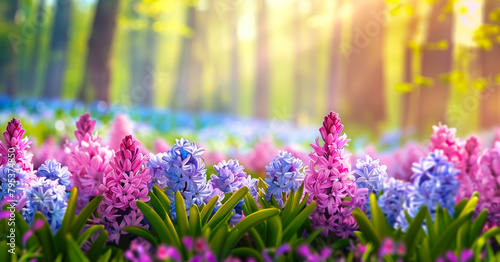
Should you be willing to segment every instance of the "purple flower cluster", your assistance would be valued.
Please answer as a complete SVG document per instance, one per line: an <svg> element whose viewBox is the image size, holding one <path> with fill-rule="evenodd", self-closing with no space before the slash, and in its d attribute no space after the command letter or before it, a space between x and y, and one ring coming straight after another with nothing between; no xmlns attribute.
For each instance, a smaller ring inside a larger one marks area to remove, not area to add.
<svg viewBox="0 0 500 262"><path fill-rule="evenodd" d="M361 159L357 159L356 167L353 171L356 181L358 188L365 188L368 190L368 194L374 193L376 196L383 189L384 183L388 176L387 171L386 173L387 167L384 165L380 165L380 159L374 160L368 155L366 155L365 160ZM364 207L366 213L370 218L370 202L368 196L366 203Z"/></svg>
<svg viewBox="0 0 500 262"><path fill-rule="evenodd" d="M21 168L23 171L30 172L33 170L32 159L33 155L26 151L31 143L28 137L22 138L25 132L19 119L13 118L7 125L6 131L3 134L6 143L4 144L0 140L0 165L7 165L9 161L12 156L19 168Z"/></svg>
<svg viewBox="0 0 500 262"><path fill-rule="evenodd" d="M355 207L362 207L366 202L367 188L357 188L355 178L351 172L348 156L344 151L343 147L347 145L348 140L345 134L341 136L343 126L340 122L338 114L332 112L324 118L323 126L320 129L321 136L325 144L320 145L318 137L315 144L311 144L314 150L309 156L311 157L309 168L306 172L305 181L305 192L309 194L309 201L317 201L317 206L310 216L314 228L322 227L326 229L322 233L327 234L331 232L340 237L345 238L351 235L357 227L356 222L351 213Z"/></svg>
<svg viewBox="0 0 500 262"><path fill-rule="evenodd" d="M494 147L486 149L482 156L479 158L480 170L477 176L475 186L477 187L480 194L480 200L478 204L479 210L488 209L488 220L487 227L498 226L500 222L500 142L495 142Z"/></svg>
<svg viewBox="0 0 500 262"><path fill-rule="evenodd" d="M292 156L292 154L281 150L278 155L274 159L266 168L267 172L267 177L265 181L268 186L265 197L267 201L271 201L271 196L273 196L281 207L283 207L285 199L292 189L296 191L300 186L304 179L304 175L301 171L303 167L302 160Z"/></svg>
<svg viewBox="0 0 500 262"><path fill-rule="evenodd" d="M211 184L207 182L205 165L202 155L205 150L197 147L196 143L192 143L184 139L176 140L176 144L167 153L162 159L163 172L167 179L167 185L168 189L165 191L167 195L171 200L172 205L171 210L171 215L175 220L175 216L174 195L176 191L180 191L184 199L188 213L190 207L194 204L200 206L204 203L208 202L212 192Z"/></svg>
<svg viewBox="0 0 500 262"><path fill-rule="evenodd" d="M377 200L378 205L384 213L389 224L393 227L396 222L396 220L403 210L403 205L406 199L406 186L403 181L391 177L384 182L383 187L383 192Z"/></svg>
<svg viewBox="0 0 500 262"><path fill-rule="evenodd" d="M91 119L89 113L84 113L76 123L77 129L74 133L78 142L76 145L67 145L66 150L69 154L68 165L69 170L73 175L71 178L71 184L79 189L79 208L82 208L92 198L99 194L98 188L103 182L104 175L108 174L112 169L109 163L113 156L113 152L106 147L101 146L100 139L97 133L92 134L97 121Z"/></svg>
<svg viewBox="0 0 500 262"><path fill-rule="evenodd" d="M149 169L145 166L150 157L142 155L139 151L139 147L140 143L129 134L123 139L119 149L115 154L114 160L109 163L112 168L111 172L104 176L103 183L99 187L99 192L103 195L104 199L98 207L98 213L101 217L101 223L104 224L109 233L109 241L113 241L118 244L120 239L120 235L127 233L121 230L126 226L142 226L148 228L142 223L143 215L138 209L136 203L138 199L145 202L149 201L148 190L148 183L150 180Z"/></svg>
<svg viewBox="0 0 500 262"><path fill-rule="evenodd" d="M68 171L68 167L64 166L57 162L52 160L46 160L44 164L41 165L38 169L36 173L38 177L45 177L48 179L58 181L59 184L64 186L68 192L71 188L70 177L73 175Z"/></svg>
<svg viewBox="0 0 500 262"><path fill-rule="evenodd" d="M162 166L163 162L163 157L165 157L167 153L159 153L155 155L150 153L150 157L148 163L147 161L147 165L149 168L149 174L151 177L151 179L148 185L150 191L155 184L162 189L167 186L167 178L164 174L164 170Z"/></svg>

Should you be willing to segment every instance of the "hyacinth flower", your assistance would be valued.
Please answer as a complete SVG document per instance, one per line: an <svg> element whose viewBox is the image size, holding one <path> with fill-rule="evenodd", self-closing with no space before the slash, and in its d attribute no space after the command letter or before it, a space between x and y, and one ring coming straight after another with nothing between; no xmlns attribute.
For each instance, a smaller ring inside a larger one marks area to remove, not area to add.
<svg viewBox="0 0 500 262"><path fill-rule="evenodd" d="M32 160L33 156L26 151L31 143L28 137L22 138L25 132L19 119L14 118L9 122L8 122L6 130L3 134L5 140L5 144L0 141L0 165L7 165L10 159L15 159L15 164L24 171L29 172L33 171Z"/></svg>
<svg viewBox="0 0 500 262"><path fill-rule="evenodd" d="M116 151L120 149L121 139L127 135L133 135L133 123L129 118L127 115L121 114L117 114L110 127L109 138L109 148Z"/></svg>
<svg viewBox="0 0 500 262"><path fill-rule="evenodd" d="M91 199L99 194L98 188L103 182L104 175L110 173L112 169L109 163L113 156L113 152L100 144L100 138L97 133L93 134L96 121L91 119L89 113L84 113L76 123L77 129L74 133L78 143L74 145L68 145L65 150L69 153L68 168L73 175L70 182L79 189L79 208L82 208Z"/></svg>
<svg viewBox="0 0 500 262"><path fill-rule="evenodd" d="M456 176L459 172L443 153L440 149L432 152L426 157L421 159L419 163L415 163L412 169L414 173L412 177L412 183L407 186L407 197L404 206L408 213L413 219L423 205L427 206L432 219L434 217L438 203L441 208L446 208L451 216L454 213L455 197L459 189L460 183ZM406 228L399 223L404 223L405 218L400 218L397 227ZM404 211L399 216L404 217Z"/></svg>
<svg viewBox="0 0 500 262"><path fill-rule="evenodd" d="M213 166L218 175L212 174L210 182L214 191L214 195L219 195L219 199L223 200L225 196L225 193L234 193L244 186L247 186L250 190L250 194L255 198L257 198L257 185L258 181L257 179L253 179L244 172L244 166L240 165L237 160L231 160L227 161L223 160L218 164ZM230 223L234 225L243 219L243 211L242 206L244 202L242 199L237 205L233 211L233 215L231 218Z"/></svg>
<svg viewBox="0 0 500 262"><path fill-rule="evenodd" d="M138 209L136 203L138 199L145 202L149 201L148 190L148 182L150 181L149 170L146 165L150 157L144 156L139 151L140 142L128 134L123 140L119 150L115 154L113 160L109 163L112 168L111 172L104 176L103 184L99 186L99 192L103 195L104 199L100 204L98 208L98 213L101 218L101 222L109 232L109 241L118 244L120 240L120 235L128 233L122 231L125 226L142 226L147 228L148 226L143 223L143 215Z"/></svg>
<svg viewBox="0 0 500 262"><path fill-rule="evenodd" d="M24 191L28 186L24 181L29 177L30 177L30 173L23 170L17 165L12 166L6 165L0 165L0 201L9 200L7 199L20 201L22 198L23 203L18 202L17 204L20 209L26 200L27 200Z"/></svg>
<svg viewBox="0 0 500 262"><path fill-rule="evenodd" d="M429 149L432 151L439 150L443 150L443 155L447 157L449 162L453 163L456 169L462 170L464 160L465 152L464 148L465 144L461 139L456 138L456 128L449 128L445 125L440 125L438 126L433 126L433 133L430 138L430 142Z"/></svg>
<svg viewBox="0 0 500 262"><path fill-rule="evenodd" d="M46 160L44 164L41 165L38 169L36 173L38 177L46 177L46 179L48 179L58 181L59 184L64 186L67 192L71 190L70 176L71 178L72 174L68 171L68 167L64 166L57 162L52 160Z"/></svg>
<svg viewBox="0 0 500 262"><path fill-rule="evenodd" d="M383 183L383 192L377 200L377 204L385 215L388 222L390 226L394 226L399 215L403 212L404 208L403 209L406 198L406 186L403 181L391 177Z"/></svg>
<svg viewBox="0 0 500 262"><path fill-rule="evenodd" d="M163 162L162 166L167 180L167 185L168 189L165 192L171 201L171 215L174 220L176 216L174 196L176 191L180 192L184 199L188 214L189 214L189 208L194 204L200 206L204 203L208 202L213 191L210 184L207 182L205 165L202 155L205 150L203 148L199 148L196 144L182 138L176 141L175 145L167 153L163 158Z"/></svg>
<svg viewBox="0 0 500 262"><path fill-rule="evenodd" d="M51 229L53 233L57 232L61 226L64 215L66 211L68 199L68 195L66 192L66 188L58 182L58 179L52 180L45 177L41 177L31 182L30 188L24 189L28 199L25 209L23 207L23 216L28 224L33 225L35 212L41 212L46 217Z"/></svg>
<svg viewBox="0 0 500 262"><path fill-rule="evenodd" d="M305 192L309 194L308 201L316 201L317 205L310 217L313 227L316 228L322 227L326 229L321 233L326 236L329 232L333 232L336 236L344 238L350 236L357 227L356 221L351 214L355 207L363 207L366 202L367 188L358 188L354 177L351 172L348 156L343 149L347 144L348 140L345 134L341 135L343 126L337 113L332 112L324 118L323 126L320 129L321 137L325 144L320 145L319 138L316 138L316 142L310 145L315 149L310 155L310 163L304 180L305 186Z"/></svg>
<svg viewBox="0 0 500 262"><path fill-rule="evenodd" d="M274 159L266 168L267 172L267 176L265 179L266 184L268 185L265 197L267 201L271 201L271 196L273 196L280 206L283 208L285 201L292 189L296 192L304 180L304 175L301 171L303 167L302 160L294 157L289 153L281 150L278 155Z"/></svg>
<svg viewBox="0 0 500 262"><path fill-rule="evenodd" d="M481 147L479 139L475 136L470 136L465 142L464 151L463 162L461 166L460 174L458 178L461 184L456 199L458 202L465 198L470 198L474 192L481 192L481 185L485 182L483 178L480 173L480 168L479 161L481 154ZM483 194L479 194L479 199L483 198Z"/></svg>
<svg viewBox="0 0 500 262"><path fill-rule="evenodd" d="M388 177L386 165L380 165L380 159L374 160L368 155L366 155L364 160L359 158L356 163L356 167L353 171L356 181L358 188L365 188L368 190L368 194L374 193L376 196L383 189L383 185ZM370 207L369 198L368 198L364 209L369 217L369 213Z"/></svg>
<svg viewBox="0 0 500 262"><path fill-rule="evenodd" d="M494 147L486 149L482 156L479 158L480 169L477 180L476 186L479 193L479 197L478 210L488 209L487 227L496 226L500 223L500 150L500 142L495 142Z"/></svg>
<svg viewBox="0 0 500 262"><path fill-rule="evenodd" d="M408 142L403 148L396 150L393 154L385 155L380 157L381 161L386 164L388 168L387 172L389 176L401 180L405 182L411 182L412 168L413 163L418 162L422 156L423 158L428 154L429 150L425 147L419 144L412 142Z"/></svg>
<svg viewBox="0 0 500 262"><path fill-rule="evenodd" d="M151 179L148 185L149 190L152 190L153 185L157 184L156 185L163 189L167 184L167 178L164 174L164 170L162 166L163 164L163 157L166 156L166 153L159 153L155 155L151 153L150 152L149 161L148 160L147 165L149 168L149 174L151 177Z"/></svg>

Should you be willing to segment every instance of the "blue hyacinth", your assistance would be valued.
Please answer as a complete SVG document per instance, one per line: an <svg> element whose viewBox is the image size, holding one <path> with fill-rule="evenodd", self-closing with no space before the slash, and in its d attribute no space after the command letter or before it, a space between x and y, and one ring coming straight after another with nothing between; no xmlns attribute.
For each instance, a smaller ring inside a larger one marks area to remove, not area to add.
<svg viewBox="0 0 500 262"><path fill-rule="evenodd" d="M459 172L447 158L440 149L432 152L425 158L421 158L419 163L414 163L412 169L413 173L412 182L407 188L408 196L405 206L410 216L414 217L418 212L422 206L426 205L433 219L438 203L441 208L446 208L451 215L453 215L455 203L455 197L459 189L460 183L456 177Z"/></svg>
<svg viewBox="0 0 500 262"><path fill-rule="evenodd" d="M15 196L12 198L19 200L21 196L26 185L23 181L27 178L28 174L16 165L12 166L6 165L2 165L0 168L0 184L1 182L0 191L0 201L6 199L4 198Z"/></svg>
<svg viewBox="0 0 500 262"><path fill-rule="evenodd" d="M147 165L149 168L149 175L151 176L151 180L148 184L148 189L151 190L154 184L163 189L167 184L167 178L164 174L164 170L162 166L164 162L163 157L166 156L166 153L159 153L155 155L151 154L150 153L150 158L148 162L147 161Z"/></svg>
<svg viewBox="0 0 500 262"><path fill-rule="evenodd" d="M271 201L271 196L273 195L280 206L283 207L284 203L283 195L289 196L288 195L292 189L297 190L304 180L304 175L301 171L302 167L302 161L299 159L294 157L289 153L285 151L280 151L278 155L274 159L266 168L267 172L267 177L265 181L268 186L265 197L267 201Z"/></svg>
<svg viewBox="0 0 500 262"><path fill-rule="evenodd" d="M402 213L404 214L403 209L403 205L406 198L406 187L403 181L391 177L383 183L383 193L379 197L377 201L378 205L382 211L385 215L388 222L391 226L394 226L399 215Z"/></svg>
<svg viewBox="0 0 500 262"><path fill-rule="evenodd" d="M356 181L358 188L368 188L368 196L373 193L377 196L383 187L383 184L386 180L388 176L387 171L386 173L387 167L384 165L380 165L380 159L373 160L369 155L366 155L365 160L361 159L357 159L356 167L353 171ZM370 201L369 197L368 197L365 206L366 213L369 218L371 214L370 209Z"/></svg>
<svg viewBox="0 0 500 262"><path fill-rule="evenodd" d="M23 216L30 225L33 225L34 219L34 214L37 212L41 212L47 219L53 233L57 232L61 226L64 215L66 211L68 198L65 187L61 185L55 180L50 180L45 177L41 177L33 181L32 181L29 188L25 190L28 200L24 209L23 207Z"/></svg>
<svg viewBox="0 0 500 262"><path fill-rule="evenodd" d="M68 171L68 167L64 166L57 162L52 160L46 160L45 163L40 166L37 171L37 176L40 177L46 177L46 178L51 180L58 181L59 184L65 186L66 190L70 191L71 187L70 178L73 175Z"/></svg>
<svg viewBox="0 0 500 262"><path fill-rule="evenodd" d="M171 213L173 218L175 219L175 204L174 197L176 191L180 191L184 198L187 211L194 204L200 206L204 203L208 202L211 191L212 193L211 185L206 182L206 171L204 161L202 155L205 150L202 148L198 148L196 144L184 139L181 139L176 141L176 143L170 151L166 155L162 157L163 161L162 165L163 169L163 173L166 177L166 183L168 188L165 192L171 201Z"/></svg>

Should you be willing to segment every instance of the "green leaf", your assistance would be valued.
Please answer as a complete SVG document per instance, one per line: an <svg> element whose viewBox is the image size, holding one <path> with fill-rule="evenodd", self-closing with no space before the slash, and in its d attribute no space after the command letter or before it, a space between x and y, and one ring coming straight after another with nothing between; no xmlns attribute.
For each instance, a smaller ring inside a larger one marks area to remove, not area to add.
<svg viewBox="0 0 500 262"><path fill-rule="evenodd" d="M425 217L428 212L427 210L427 206L422 206L421 208L415 217L411 222L404 238L405 245L408 252L412 252L414 250L415 246L414 245L419 242L418 241L419 239L417 235L422 228L422 224Z"/></svg>
<svg viewBox="0 0 500 262"><path fill-rule="evenodd" d="M197 237L201 235L201 220L199 210L197 206L196 205L192 205L190 209L189 224L191 235Z"/></svg>
<svg viewBox="0 0 500 262"><path fill-rule="evenodd" d="M268 219L267 228L268 232L267 237L268 235L267 242L267 247L278 247L281 245L282 241L282 230L283 230L282 226L282 222L279 216L275 216Z"/></svg>
<svg viewBox="0 0 500 262"><path fill-rule="evenodd" d="M306 220L308 220L309 216L312 212L316 206L316 202L312 202L295 217L293 219L284 229L283 232L283 242L288 242L297 232L302 226Z"/></svg>
<svg viewBox="0 0 500 262"><path fill-rule="evenodd" d="M244 205L248 205L250 213L253 213L259 211L259 208L254 198L248 193L247 193L244 198L245 200Z"/></svg>
<svg viewBox="0 0 500 262"><path fill-rule="evenodd" d="M210 216L212 213L217 202L219 197L217 196L216 196L212 198L202 210L201 213L201 223L203 227L205 226L208 221Z"/></svg>
<svg viewBox="0 0 500 262"><path fill-rule="evenodd" d="M204 231L206 227L212 228L219 224L224 217L233 210L240 200L248 193L249 190L246 186L241 188L231 196L226 203L222 205L219 209L203 228L202 231Z"/></svg>
<svg viewBox="0 0 500 262"><path fill-rule="evenodd" d="M474 212L475 209L478 202L478 196L476 191L473 196L471 198L467 203L463 209L460 213L458 217L462 216L466 216L473 212Z"/></svg>
<svg viewBox="0 0 500 262"><path fill-rule="evenodd" d="M426 226L428 235L429 243L430 246L434 246L435 242L437 239L437 234L435 228L434 222L433 222L429 212L427 212L425 220L426 220Z"/></svg>
<svg viewBox="0 0 500 262"><path fill-rule="evenodd" d="M251 238L252 239L255 246L258 251L262 251L266 246L262 238L254 227L249 230L249 234Z"/></svg>
<svg viewBox="0 0 500 262"><path fill-rule="evenodd" d="M303 201L294 208L289 216L282 225L286 228L292 221L304 208L307 204L308 199L308 195L307 193L304 197Z"/></svg>
<svg viewBox="0 0 500 262"><path fill-rule="evenodd" d="M432 247L431 255L433 259L436 259L437 257L445 252L450 244L456 239L458 230L462 225L467 220L471 219L472 214L470 212L469 215L463 215L459 216L459 218L452 222L446 229L439 237L437 243L434 247Z"/></svg>
<svg viewBox="0 0 500 262"><path fill-rule="evenodd" d="M84 244L86 240L90 238L91 236L100 231L104 230L104 226L102 225L93 225L84 231L78 238L76 242L78 246L80 246Z"/></svg>
<svg viewBox="0 0 500 262"><path fill-rule="evenodd" d="M222 226L227 225L230 219L233 215L233 212L231 212L227 214L226 217L223 218L220 223L218 223L212 230L211 228L207 228L206 230L210 229L212 233L208 239L211 240L215 235L218 232L219 228L224 227Z"/></svg>
<svg viewBox="0 0 500 262"><path fill-rule="evenodd" d="M79 245L75 242L71 235L72 234L67 234L66 237L67 244L68 250L67 249L69 259L70 261L83 262L88 262L89 260L84 254L81 250Z"/></svg>
<svg viewBox="0 0 500 262"><path fill-rule="evenodd" d="M454 218L458 218L458 217L467 204L468 203L468 199L466 198L462 199L457 205L456 203L454 210L455 208L455 213Z"/></svg>
<svg viewBox="0 0 500 262"><path fill-rule="evenodd" d="M242 248L236 248L232 250L231 255L238 257L247 258L253 257L256 261L261 262L265 262L265 261L260 253L253 249L244 247L240 247Z"/></svg>
<svg viewBox="0 0 500 262"><path fill-rule="evenodd" d="M361 232L362 232L363 236L365 239L366 243L371 243L378 248L380 244L380 240L373 226L364 212L362 212L359 208L355 208L352 214L356 221ZM359 241L362 241L361 237ZM358 234L355 235L358 236Z"/></svg>
<svg viewBox="0 0 500 262"><path fill-rule="evenodd" d="M417 249L418 261L433 261L430 255L430 249L429 245L428 238L426 238L422 241L422 245L420 245Z"/></svg>
<svg viewBox="0 0 500 262"><path fill-rule="evenodd" d="M167 223L164 222L154 210L145 203L139 200L137 202L137 206L149 221L156 232L160 241L167 244L173 245L179 250L181 250L182 246L174 226L172 222L167 215L166 221Z"/></svg>
<svg viewBox="0 0 500 262"><path fill-rule="evenodd" d="M164 219L165 221L167 214L167 213L163 206L159 200L153 192L154 191L149 191L148 195L150 198L150 199L149 203L151 204L153 208L163 221Z"/></svg>
<svg viewBox="0 0 500 262"><path fill-rule="evenodd" d="M158 246L158 240L157 236L153 235L154 234L150 231L142 227L138 226L128 226L124 228L123 231L136 235L143 238L149 242L154 246Z"/></svg>
<svg viewBox="0 0 500 262"><path fill-rule="evenodd" d="M272 208L269 209L261 210L250 215L246 217L230 230L229 234L222 253L222 258L227 257L234 246L238 241L249 229L262 222L274 216L277 216L280 212L279 210Z"/></svg>
<svg viewBox="0 0 500 262"><path fill-rule="evenodd" d="M325 229L323 228L318 228L315 230L306 237L305 242L305 243L309 244L312 243L313 240L317 238L316 237Z"/></svg>
<svg viewBox="0 0 500 262"><path fill-rule="evenodd" d="M179 232L179 235L181 238L185 236L189 235L189 223L185 204L184 199L180 191L176 191L175 196L175 207L177 218L176 220Z"/></svg>
<svg viewBox="0 0 500 262"><path fill-rule="evenodd" d="M274 195L271 195L271 205L280 210L281 210L281 206L279 204L276 200Z"/></svg>
<svg viewBox="0 0 500 262"><path fill-rule="evenodd" d="M100 203L103 199L103 195L98 195L85 206L79 214L80 215L77 215L72 224L70 232L74 238L78 237L81 231L87 222L92 213L96 210Z"/></svg>
<svg viewBox="0 0 500 262"><path fill-rule="evenodd" d="M485 232L473 243L472 248L475 248L478 244L480 242L486 243L487 240L493 237L500 235L500 227L495 227L490 229Z"/></svg>
<svg viewBox="0 0 500 262"><path fill-rule="evenodd" d="M371 193L373 194L370 194L370 204L371 210L372 222L376 231L377 232L380 239L391 235L391 233L393 230L392 228L387 221L385 215L377 204L377 200L375 194Z"/></svg>
<svg viewBox="0 0 500 262"><path fill-rule="evenodd" d="M153 185L153 192L163 207L165 211L167 211L168 214L170 209L170 204L171 204L170 200L163 190L156 185Z"/></svg>
<svg viewBox="0 0 500 262"><path fill-rule="evenodd" d="M211 246L212 250L216 255L219 261L222 261L222 252L224 243L227 241L227 237L229 232L229 226L227 223L221 225L214 234L213 240L209 241L209 245Z"/></svg>
<svg viewBox="0 0 500 262"><path fill-rule="evenodd" d="M468 248L468 244L469 236L471 226L471 222L472 221L468 220L463 223L463 224L458 230L456 240L456 246L455 250L462 250L466 248Z"/></svg>
<svg viewBox="0 0 500 262"><path fill-rule="evenodd" d="M44 225L34 233L37 236L40 241L40 245L42 246L42 250L44 257L45 261L54 261L56 258L56 254L57 254L55 245L51 230L47 221L45 217L42 213L36 211L35 216L35 221L40 219L43 221Z"/></svg>
<svg viewBox="0 0 500 262"><path fill-rule="evenodd" d="M468 242L468 246L471 246L473 243L479 236L486 222L488 214L488 212L485 208L476 218L471 227Z"/></svg>
<svg viewBox="0 0 500 262"><path fill-rule="evenodd" d="M292 189L286 202L282 213L281 214L282 219L285 221L288 216L290 215L292 210L293 210L294 206L294 190Z"/></svg>
<svg viewBox="0 0 500 262"><path fill-rule="evenodd" d="M294 208L298 206L302 199L304 188L305 183L302 183L301 185L295 194L294 198L294 202L293 206ZM302 200L306 202L307 202L307 199Z"/></svg>
<svg viewBox="0 0 500 262"><path fill-rule="evenodd" d="M98 262L105 262L110 261L111 256L112 254L112 250L111 249L107 250L97 261Z"/></svg>
<svg viewBox="0 0 500 262"><path fill-rule="evenodd" d="M87 251L87 256L90 261L96 261L100 255L108 238L108 232L105 230L99 234L97 238L92 244L88 252Z"/></svg>
<svg viewBox="0 0 500 262"><path fill-rule="evenodd" d="M73 187L69 196L69 198L67 206L66 211L63 218L61 227L57 233L56 232L56 237L59 241L64 240L65 234L70 231L69 230L75 217L76 208L77 204L77 199L78 191L77 187Z"/></svg>

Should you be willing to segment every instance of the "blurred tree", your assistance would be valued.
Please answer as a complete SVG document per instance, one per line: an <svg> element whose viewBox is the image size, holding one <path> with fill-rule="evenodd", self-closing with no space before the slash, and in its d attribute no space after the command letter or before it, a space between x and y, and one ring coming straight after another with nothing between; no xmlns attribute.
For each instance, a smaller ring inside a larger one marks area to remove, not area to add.
<svg viewBox="0 0 500 262"><path fill-rule="evenodd" d="M238 36L237 30L238 24L238 10L235 6L229 13L230 18L229 23L230 47L230 71L229 80L230 102L230 110L233 114L237 114L239 112L240 82L240 68L239 63Z"/></svg>
<svg viewBox="0 0 500 262"><path fill-rule="evenodd" d="M445 121L445 114L447 109L450 90L449 84L444 82L441 78L443 74L452 72L453 46L453 1L445 0L437 0L432 5L431 11L428 20L427 32L422 49L422 63L421 72L422 76L433 80L433 84L430 88L422 85L419 92L417 107L418 111L416 119L416 125L417 131L421 134L425 134L430 131L431 126Z"/></svg>
<svg viewBox="0 0 500 262"><path fill-rule="evenodd" d="M54 4L55 12L55 16L52 27L52 34L49 52L48 63L45 82L45 86L43 96L51 98L57 98L61 97L63 78L65 74L68 43L71 11L71 0L59 0Z"/></svg>
<svg viewBox="0 0 500 262"><path fill-rule="evenodd" d="M80 92L79 99L89 101L93 98L101 101L109 102L110 90L111 67L110 63L111 51L116 26L116 22L119 0L99 0L97 4L92 27L92 31L88 43L88 50L85 75ZM96 95L92 97L92 92Z"/></svg>
<svg viewBox="0 0 500 262"><path fill-rule="evenodd" d="M0 26L0 30L5 30L4 33L7 37L0 40L0 62L0 84L5 83L5 93L11 96L15 96L15 75L16 63L15 58L18 51L18 46L24 42L24 39L18 34L18 29L15 22L16 14L19 4L17 0L0 1L0 17L3 17L3 26Z"/></svg>
<svg viewBox="0 0 500 262"><path fill-rule="evenodd" d="M266 118L269 113L269 75L270 67L268 50L267 31L267 13L266 0L257 0L257 14L256 51L256 75L254 103L254 107L255 117L260 118Z"/></svg>
<svg viewBox="0 0 500 262"><path fill-rule="evenodd" d="M500 27L500 1L496 0L485 0L483 8L483 20L484 26L480 29L484 35L488 36L484 41L483 49L480 50L479 55L479 64L482 76L487 80L487 85L494 88L492 93L485 91L483 98L480 102L480 126L483 128L491 128L500 124L500 91L498 87L500 80L500 44L498 40L500 37L498 31ZM490 31L496 31L497 33L490 37Z"/></svg>
<svg viewBox="0 0 500 262"><path fill-rule="evenodd" d="M342 85L341 63L342 59L341 55L342 31L342 21L340 15L344 0L339 0L334 2L336 3L334 10L335 14L331 16L333 17L332 30L331 45L329 57L329 70L327 84L328 85L327 92L328 110L332 110L339 111L339 101L340 89Z"/></svg>
<svg viewBox="0 0 500 262"><path fill-rule="evenodd" d="M295 2L295 18L294 25L295 29L294 50L295 55L294 68L295 99L293 104L294 112L293 111L295 123L298 124L301 118L300 116L304 108L303 102L305 102L303 91L304 91L303 72L303 63L302 59L303 52L303 48L301 29L302 22L301 9L301 1L299 0Z"/></svg>
<svg viewBox="0 0 500 262"><path fill-rule="evenodd" d="M36 15L36 20L38 28L38 32L35 36L33 48L33 52L31 57L30 68L30 76L29 82L27 87L25 87L27 91L31 94L37 89L37 77L39 73L39 63L41 59L43 47L42 46L42 38L44 31L47 14L46 16L45 12L45 0L39 0L38 3Z"/></svg>
<svg viewBox="0 0 500 262"><path fill-rule="evenodd" d="M142 15L138 12L140 0L133 0L129 2L127 10L127 16L130 20L130 24L128 34L129 63L130 69L130 81L129 90L131 102L134 104L136 104L144 102L147 95L143 92L141 80L142 76L142 72L141 67L144 48L143 49L144 39L145 39L142 34L144 27L139 26L139 22L142 17ZM138 96L135 92L140 93Z"/></svg>
<svg viewBox="0 0 500 262"><path fill-rule="evenodd" d="M197 31L196 24L196 5L190 4L187 9L186 21L186 25L192 30L192 33L183 37L182 42L181 53L179 63L176 83L174 87L174 91L173 95L171 99L171 104L173 108L178 110L187 108L183 108L188 100L188 95L190 92L190 62L192 61L193 51L193 35L195 35Z"/></svg>
<svg viewBox="0 0 500 262"><path fill-rule="evenodd" d="M349 49L349 54L344 54L347 64L346 82L348 86L345 93L345 99L349 106L349 110L346 112L347 118L359 125L370 127L376 134L378 126L385 118L385 91L383 71L383 57L384 35L385 27L388 22L389 16L385 0L353 0L352 5L353 14L352 17L352 38ZM342 52L345 53L344 47L341 47Z"/></svg>

